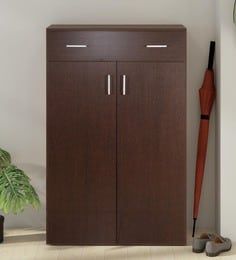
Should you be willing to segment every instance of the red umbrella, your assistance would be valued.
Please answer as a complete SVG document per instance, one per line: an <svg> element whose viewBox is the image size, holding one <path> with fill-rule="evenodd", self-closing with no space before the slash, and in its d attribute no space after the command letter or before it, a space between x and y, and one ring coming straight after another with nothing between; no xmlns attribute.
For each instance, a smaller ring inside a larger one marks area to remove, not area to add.
<svg viewBox="0 0 236 260"><path fill-rule="evenodd" d="M206 70L203 84L199 91L200 100L201 116L199 132L198 143L197 158L196 162L195 185L194 197L193 220L193 230L192 237L194 237L195 231L196 222L198 215L200 199L201 195L202 185L204 174L205 163L206 157L208 138L209 127L209 123L210 115L215 98L215 93L214 76L213 65L215 49L215 42L211 42L210 45L209 61L207 70Z"/></svg>

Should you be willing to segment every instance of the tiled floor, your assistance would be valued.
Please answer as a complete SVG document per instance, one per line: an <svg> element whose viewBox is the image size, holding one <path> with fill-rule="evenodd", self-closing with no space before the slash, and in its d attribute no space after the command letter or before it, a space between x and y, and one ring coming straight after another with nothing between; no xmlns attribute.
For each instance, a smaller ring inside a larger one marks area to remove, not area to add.
<svg viewBox="0 0 236 260"><path fill-rule="evenodd" d="M169 247L147 246L137 246L128 247L124 246L49 246L45 244L45 232L37 232L30 230L12 230L7 232L6 233L5 242L0 245L0 260L56 260L54 259L62 260L116 260L155 260L153 259L162 260L191 260L210 259L204 255L206 254L192 254L190 246L180 247ZM215 259L236 260L236 249L234 246L231 251L214 258Z"/></svg>

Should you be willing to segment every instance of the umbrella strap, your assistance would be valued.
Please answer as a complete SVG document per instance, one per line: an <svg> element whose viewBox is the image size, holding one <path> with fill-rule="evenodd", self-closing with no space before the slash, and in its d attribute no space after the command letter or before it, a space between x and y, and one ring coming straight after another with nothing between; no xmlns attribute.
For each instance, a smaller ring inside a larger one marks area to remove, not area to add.
<svg viewBox="0 0 236 260"><path fill-rule="evenodd" d="M209 118L209 115L206 115L202 114L201 117L201 119L205 120L209 120L210 116Z"/></svg>

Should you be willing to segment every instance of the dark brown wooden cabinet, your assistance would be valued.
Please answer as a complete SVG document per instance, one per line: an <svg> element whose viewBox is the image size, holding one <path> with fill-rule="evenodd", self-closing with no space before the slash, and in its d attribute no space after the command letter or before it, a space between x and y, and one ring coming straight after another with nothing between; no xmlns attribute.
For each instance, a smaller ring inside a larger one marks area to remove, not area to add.
<svg viewBox="0 0 236 260"><path fill-rule="evenodd" d="M115 244L134 245L184 245L186 238L186 29L182 26L72 26L54 25L47 28L47 244L108 245Z"/></svg>

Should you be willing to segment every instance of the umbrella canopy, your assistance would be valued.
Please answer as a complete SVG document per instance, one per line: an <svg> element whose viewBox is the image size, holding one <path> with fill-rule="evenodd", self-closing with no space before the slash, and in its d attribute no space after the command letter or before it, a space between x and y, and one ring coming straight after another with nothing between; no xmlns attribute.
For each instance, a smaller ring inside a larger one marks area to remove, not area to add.
<svg viewBox="0 0 236 260"><path fill-rule="evenodd" d="M196 162L195 183L194 197L193 218L193 230L192 237L194 237L195 231L196 221L198 216L201 193L203 180L207 149L208 140L209 124L210 115L215 98L216 90L215 92L214 77L213 64L215 49L215 42L211 42L210 46L209 61L207 71L206 69L204 80L202 86L199 91L200 102L201 114L199 132L198 143L197 158Z"/></svg>

